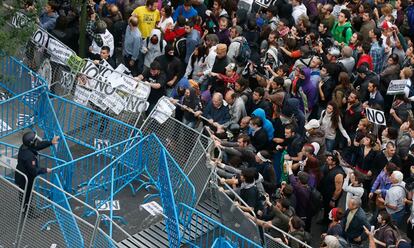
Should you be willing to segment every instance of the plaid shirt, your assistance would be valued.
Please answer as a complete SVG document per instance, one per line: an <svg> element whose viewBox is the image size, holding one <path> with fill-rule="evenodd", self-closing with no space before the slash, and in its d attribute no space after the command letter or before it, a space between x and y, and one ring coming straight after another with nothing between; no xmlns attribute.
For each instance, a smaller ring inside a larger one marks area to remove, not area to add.
<svg viewBox="0 0 414 248"><path fill-rule="evenodd" d="M100 47L104 46L103 45L103 41L101 36L95 32L95 21L92 21L92 20L87 23L86 30L87 34L93 39L91 40L95 40L96 44Z"/></svg>
<svg viewBox="0 0 414 248"><path fill-rule="evenodd" d="M383 63L384 63L385 51L383 47L379 45L378 41L374 41L376 42L372 42L371 48L369 54L372 58L373 63L374 67L374 72L378 74L380 74L382 69Z"/></svg>

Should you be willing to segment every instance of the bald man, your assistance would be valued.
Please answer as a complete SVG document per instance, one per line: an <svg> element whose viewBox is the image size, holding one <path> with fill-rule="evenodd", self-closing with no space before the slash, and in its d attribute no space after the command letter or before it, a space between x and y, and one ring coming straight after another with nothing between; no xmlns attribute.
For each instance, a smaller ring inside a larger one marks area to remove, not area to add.
<svg viewBox="0 0 414 248"><path fill-rule="evenodd" d="M225 74L226 68L226 67L230 62L230 60L227 55L227 45L221 43L216 46L216 57L211 72L214 73L221 74ZM211 89L209 90L213 93L214 92L218 92L224 95L225 91L225 86L217 77L211 76L210 79L209 83L211 84Z"/></svg>

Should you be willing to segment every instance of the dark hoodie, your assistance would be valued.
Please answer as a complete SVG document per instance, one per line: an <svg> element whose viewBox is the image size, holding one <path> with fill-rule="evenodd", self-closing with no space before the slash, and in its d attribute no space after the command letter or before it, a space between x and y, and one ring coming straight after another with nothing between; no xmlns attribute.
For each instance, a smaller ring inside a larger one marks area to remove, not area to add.
<svg viewBox="0 0 414 248"><path fill-rule="evenodd" d="M173 46L169 44L167 44L165 48L165 54L159 56L154 59L159 62L161 66L161 70L165 72L167 82L171 80L176 76L177 76L177 80L173 83L177 83L178 79L182 77L183 72L183 68L182 63L177 57L173 55L172 56L167 52L174 50ZM173 87L174 85L172 86L166 86L169 88Z"/></svg>
<svg viewBox="0 0 414 248"><path fill-rule="evenodd" d="M188 96L188 97L184 95L181 99L180 103L190 108L195 111L198 111L200 102L199 98L198 98L194 89L190 87L191 88L188 88L190 92L190 96ZM184 111L183 115L186 120L192 122L196 120L196 119L193 114L187 111Z"/></svg>

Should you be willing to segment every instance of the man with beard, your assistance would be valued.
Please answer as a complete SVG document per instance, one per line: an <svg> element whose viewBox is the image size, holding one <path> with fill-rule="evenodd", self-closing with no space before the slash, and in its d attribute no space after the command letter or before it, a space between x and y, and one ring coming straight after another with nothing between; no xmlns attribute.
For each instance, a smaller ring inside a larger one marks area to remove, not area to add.
<svg viewBox="0 0 414 248"><path fill-rule="evenodd" d="M149 83L151 87L151 91L149 96L148 98L149 106L147 110L147 114L149 114L156 104L161 97L165 95L166 76L164 72L162 71L161 70L161 66L159 62L155 61L154 60L151 64L149 69L145 69L143 73L136 78L141 81L145 81Z"/></svg>
<svg viewBox="0 0 414 248"><path fill-rule="evenodd" d="M167 95L170 95L170 93L175 86L178 81L182 76L183 70L182 62L176 57L174 55L174 48L171 44L167 44L165 48L165 54L159 56L153 61L157 61L160 65L162 69L166 76L167 83L166 88L167 86Z"/></svg>

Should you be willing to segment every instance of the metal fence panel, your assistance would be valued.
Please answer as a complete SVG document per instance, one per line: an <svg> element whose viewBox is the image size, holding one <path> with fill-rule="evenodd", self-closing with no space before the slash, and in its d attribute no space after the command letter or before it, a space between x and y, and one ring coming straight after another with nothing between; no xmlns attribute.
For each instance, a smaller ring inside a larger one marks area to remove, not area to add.
<svg viewBox="0 0 414 248"><path fill-rule="evenodd" d="M39 87L12 97L6 100L0 102L0 137L4 137L12 134L31 126L35 123L36 114L38 97L44 91L44 87Z"/></svg>
<svg viewBox="0 0 414 248"><path fill-rule="evenodd" d="M263 247L259 244L254 242L232 230L222 224L200 212L184 204L178 204L178 208L182 211L184 210L191 215L194 224L191 229L186 229L184 235L184 239L183 241L194 247L210 247L217 238L226 237L226 240L232 244L237 244L237 247L241 247L248 248L252 247L256 248Z"/></svg>
<svg viewBox="0 0 414 248"><path fill-rule="evenodd" d="M18 173L22 175L27 183L27 177L23 174L7 166L0 164L1 171L3 172L0 176L0 199L2 199L0 202L0 247L15 247L17 244L19 236L20 224L22 220L23 216L24 207L22 203L23 199L25 199L26 189L21 189L9 179L14 178L14 173Z"/></svg>
<svg viewBox="0 0 414 248"><path fill-rule="evenodd" d="M89 211L95 211L94 209L72 195L62 190L62 189L38 176L35 180L24 222L22 227L21 236L19 243L19 247L50 247L55 244L58 247L74 247L65 241L65 237L75 237L74 230L69 227L77 226L83 240L85 246L91 246L95 231L98 226L98 213L84 220L81 216L85 209ZM61 230L58 225L60 221L71 221L72 225L65 224L65 230L73 233L69 235ZM67 199L67 203L62 204L61 199L63 193ZM52 191L55 195L59 195L58 199L52 195ZM42 191L37 191L38 188L42 188Z"/></svg>
<svg viewBox="0 0 414 248"><path fill-rule="evenodd" d="M270 236L269 234L265 233L264 237L265 243L265 247L268 248L289 248L289 246L288 246L282 242L281 242L275 238Z"/></svg>
<svg viewBox="0 0 414 248"><path fill-rule="evenodd" d="M158 185L160 192L160 196L164 214L165 216L166 229L168 234L169 246L173 248L177 248L180 247L181 239L181 234L179 224L179 218L177 213L177 209L172 186L172 182L170 179L170 175L167 161L165 151L161 150L160 155L159 153L160 159L158 178Z"/></svg>
<svg viewBox="0 0 414 248"><path fill-rule="evenodd" d="M261 240L259 230L256 224L245 216L245 213L239 208L234 205L234 201L225 193L217 190L219 206L219 208L225 211L220 211L221 221L224 225L237 232L241 235L257 243L261 243Z"/></svg>

